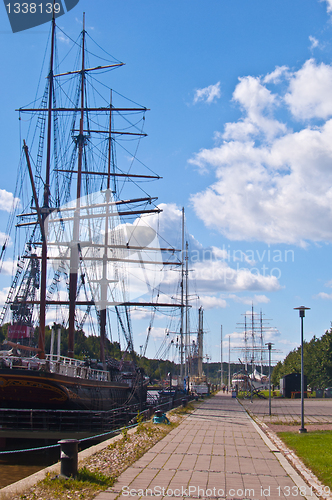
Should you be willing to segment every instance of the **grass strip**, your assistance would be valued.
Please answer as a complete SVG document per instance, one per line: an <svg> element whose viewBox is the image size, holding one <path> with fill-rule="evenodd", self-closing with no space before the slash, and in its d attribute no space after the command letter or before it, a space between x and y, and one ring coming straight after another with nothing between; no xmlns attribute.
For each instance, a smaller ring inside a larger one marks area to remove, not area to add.
<svg viewBox="0 0 332 500"><path fill-rule="evenodd" d="M101 451L86 459L79 470L76 478L67 479L59 476L53 477L49 475L24 494L10 498L10 500L92 500L98 492L102 491L112 486L121 473L142 456L155 444L164 437L176 426L180 423L185 415L193 411L198 403L190 403L185 407L179 407L168 414L171 421L170 425L162 424L156 425L151 422L143 422L138 417L138 423L135 433L128 435L127 428L123 428L122 438ZM8 500L2 496L0 500Z"/></svg>
<svg viewBox="0 0 332 500"><path fill-rule="evenodd" d="M313 431L308 433L279 432L278 435L287 446L295 452L298 457L302 459L303 463L308 467L327 488L326 494L332 490L332 431Z"/></svg>

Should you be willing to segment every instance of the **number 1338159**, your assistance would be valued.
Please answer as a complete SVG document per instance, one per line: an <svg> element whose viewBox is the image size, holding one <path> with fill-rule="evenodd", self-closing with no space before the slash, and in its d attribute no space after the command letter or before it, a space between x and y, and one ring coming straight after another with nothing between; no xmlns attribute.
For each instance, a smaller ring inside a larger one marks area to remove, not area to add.
<svg viewBox="0 0 332 500"><path fill-rule="evenodd" d="M25 3L16 2L5 4L9 14L13 13L16 14L32 14L41 13L39 14L45 13L49 14L53 13L53 2L45 3L47 4L41 3L31 3L23 2ZM61 7L60 3L54 3L54 13L56 14L60 13Z"/></svg>

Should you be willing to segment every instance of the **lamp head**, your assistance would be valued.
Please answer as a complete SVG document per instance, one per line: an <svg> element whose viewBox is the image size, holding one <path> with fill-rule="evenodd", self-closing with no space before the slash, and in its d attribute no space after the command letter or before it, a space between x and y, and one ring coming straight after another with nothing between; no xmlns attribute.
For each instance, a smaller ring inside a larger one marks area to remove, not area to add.
<svg viewBox="0 0 332 500"><path fill-rule="evenodd" d="M310 308L303 306L299 306L301 307L294 308L294 310L299 310L299 317L305 317L305 310L310 310Z"/></svg>

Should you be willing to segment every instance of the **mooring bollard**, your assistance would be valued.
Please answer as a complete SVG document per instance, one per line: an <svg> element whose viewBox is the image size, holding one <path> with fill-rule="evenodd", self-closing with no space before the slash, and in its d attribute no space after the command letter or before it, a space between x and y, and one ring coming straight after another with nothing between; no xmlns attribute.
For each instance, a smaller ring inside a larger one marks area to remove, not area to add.
<svg viewBox="0 0 332 500"><path fill-rule="evenodd" d="M57 442L61 447L61 452L60 456L61 462L61 476L70 477L76 477L78 469L78 445L79 441L75 439L65 439Z"/></svg>

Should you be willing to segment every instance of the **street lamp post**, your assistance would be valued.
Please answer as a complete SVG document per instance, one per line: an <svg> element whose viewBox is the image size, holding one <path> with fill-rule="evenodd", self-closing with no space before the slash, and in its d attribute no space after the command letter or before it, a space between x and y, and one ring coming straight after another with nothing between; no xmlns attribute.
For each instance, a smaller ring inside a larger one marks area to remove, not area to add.
<svg viewBox="0 0 332 500"><path fill-rule="evenodd" d="M301 427L299 430L300 433L304 433L308 431L305 429L304 424L304 373L303 352L303 319L305 316L305 310L311 309L303 306L301 306L293 309L298 310L299 310L299 316L301 319Z"/></svg>
<svg viewBox="0 0 332 500"><path fill-rule="evenodd" d="M268 346L269 356L269 416L271 416L271 349L273 344L271 342L264 344Z"/></svg>
<svg viewBox="0 0 332 500"><path fill-rule="evenodd" d="M253 403L253 386L254 374L254 370L253 366L254 362L254 358L252 357L251 361L252 373L252 377L250 381L250 391L251 403Z"/></svg>

